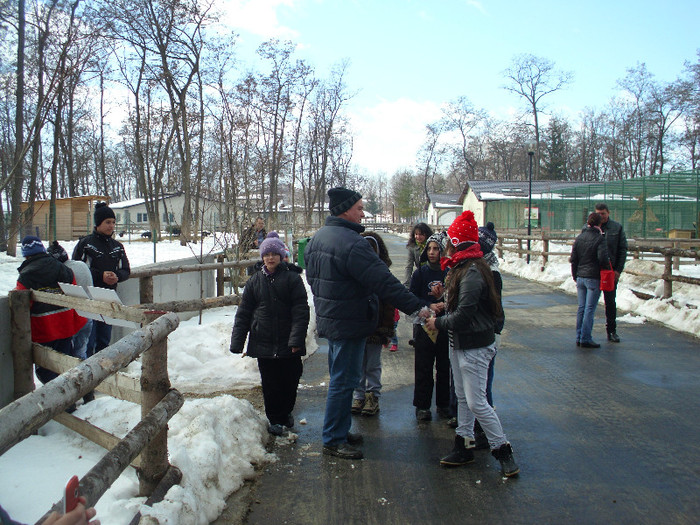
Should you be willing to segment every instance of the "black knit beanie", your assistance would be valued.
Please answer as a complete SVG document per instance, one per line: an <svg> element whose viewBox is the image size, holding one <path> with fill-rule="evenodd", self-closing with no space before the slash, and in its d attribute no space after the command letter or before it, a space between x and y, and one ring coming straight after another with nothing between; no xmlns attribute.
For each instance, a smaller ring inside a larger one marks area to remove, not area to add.
<svg viewBox="0 0 700 525"><path fill-rule="evenodd" d="M362 198L362 195L355 191L340 187L339 187L328 190L329 202L329 210L332 215L337 216L347 211L358 201Z"/></svg>
<svg viewBox="0 0 700 525"><path fill-rule="evenodd" d="M95 226L99 226L103 221L109 218L116 219L116 217L112 209L108 206L106 202L99 202L95 205L94 218Z"/></svg>

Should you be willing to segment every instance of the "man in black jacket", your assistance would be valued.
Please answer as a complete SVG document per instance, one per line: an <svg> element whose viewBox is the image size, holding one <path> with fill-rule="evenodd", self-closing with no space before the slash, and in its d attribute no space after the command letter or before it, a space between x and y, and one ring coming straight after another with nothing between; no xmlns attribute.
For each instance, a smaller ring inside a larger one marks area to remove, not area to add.
<svg viewBox="0 0 700 525"><path fill-rule="evenodd" d="M119 242L112 238L116 225L116 218L112 209L104 202L96 203L94 215L95 226L93 233L83 238L76 244L72 256L72 260L80 260L86 263L90 269L95 287L107 288L116 290L118 282L126 281L130 275L130 265L123 245ZM88 357L108 346L111 340L112 326L104 322L95 320L88 344L87 353Z"/></svg>
<svg viewBox="0 0 700 525"><path fill-rule="evenodd" d="M620 339L616 331L616 293L619 277L624 268L627 255L627 240L621 224L610 219L610 214L608 206L602 202L595 205L596 212L600 214L602 218L601 228L604 234L609 256L615 273L615 286L613 290L603 292L605 305L606 325L607 336L609 341L619 343Z"/></svg>
<svg viewBox="0 0 700 525"><path fill-rule="evenodd" d="M353 391L359 384L366 339L378 327L379 299L386 301L405 313L416 313L427 304L409 292L393 274L360 233L365 229L360 223L364 216L362 196L357 192L344 188L333 188L328 191L331 217L327 217L325 224L312 238L304 252L307 279L313 292L319 336L328 339L330 381L328 390L323 432L323 453L347 459L361 459L363 453L350 445L360 442L361 436L349 432L351 424L351 410Z"/></svg>

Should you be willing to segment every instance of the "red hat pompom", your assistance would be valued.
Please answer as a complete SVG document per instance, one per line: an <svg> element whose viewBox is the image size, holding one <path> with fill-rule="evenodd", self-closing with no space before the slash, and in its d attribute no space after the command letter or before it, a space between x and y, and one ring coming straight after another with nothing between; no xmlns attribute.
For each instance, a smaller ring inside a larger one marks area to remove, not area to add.
<svg viewBox="0 0 700 525"><path fill-rule="evenodd" d="M452 244L456 246L464 242L473 242L475 243L479 241L478 226L474 218L474 214L471 210L467 210L457 217L450 226L447 231L449 237Z"/></svg>

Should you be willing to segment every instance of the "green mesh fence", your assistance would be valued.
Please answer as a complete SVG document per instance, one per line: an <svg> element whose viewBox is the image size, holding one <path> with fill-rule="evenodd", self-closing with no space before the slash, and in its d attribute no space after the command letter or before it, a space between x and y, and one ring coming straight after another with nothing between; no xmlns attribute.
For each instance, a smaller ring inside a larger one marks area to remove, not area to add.
<svg viewBox="0 0 700 525"><path fill-rule="evenodd" d="M622 224L628 237L667 237L671 234L678 237L688 236L698 238L698 225L700 221L700 172L687 171L670 173L633 179L577 185L547 193L532 194L532 208L539 208L539 220L532 219L532 227L552 231L569 230L578 231L586 221L587 215L593 211L596 203L605 202L609 207L612 219ZM527 228L527 216L528 198L487 201L485 208L485 220L494 222L498 228Z"/></svg>

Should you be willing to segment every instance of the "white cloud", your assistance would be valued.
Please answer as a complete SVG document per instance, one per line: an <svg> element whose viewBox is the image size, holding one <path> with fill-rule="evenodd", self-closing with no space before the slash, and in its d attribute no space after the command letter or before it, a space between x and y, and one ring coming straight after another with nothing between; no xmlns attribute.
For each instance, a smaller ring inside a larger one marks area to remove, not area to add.
<svg viewBox="0 0 700 525"><path fill-rule="evenodd" d="M349 111L354 132L354 152L353 161L355 165L374 173L383 172L392 175L401 168L414 168L416 161L416 155L425 139L425 126L441 117L440 105L433 101L418 101L403 98L391 101L385 100L373 106L369 106Z"/></svg>
<svg viewBox="0 0 700 525"><path fill-rule="evenodd" d="M221 12L220 22L235 29L249 32L267 39L273 37L292 40L298 37L298 32L290 28L280 25L277 15L277 11L280 6L294 7L297 0L219 0L218 6Z"/></svg>

